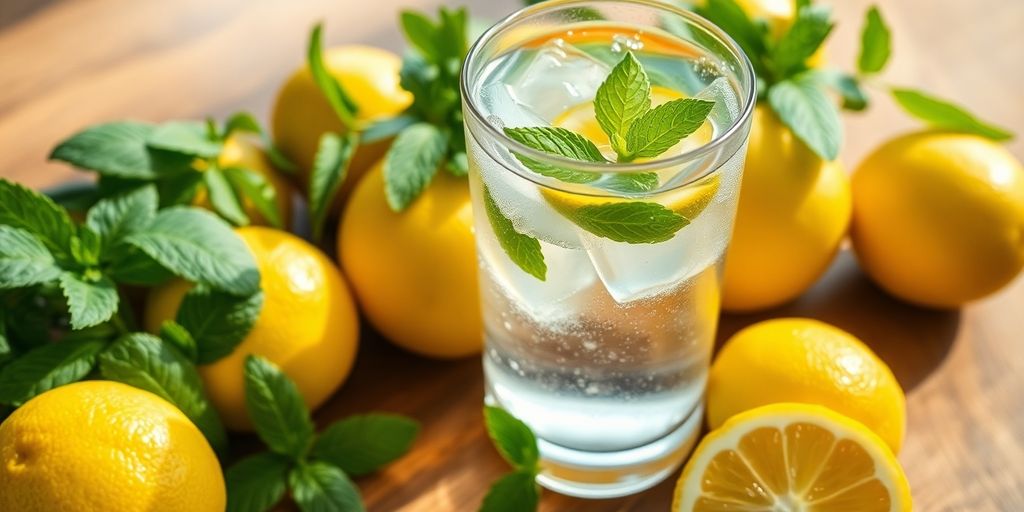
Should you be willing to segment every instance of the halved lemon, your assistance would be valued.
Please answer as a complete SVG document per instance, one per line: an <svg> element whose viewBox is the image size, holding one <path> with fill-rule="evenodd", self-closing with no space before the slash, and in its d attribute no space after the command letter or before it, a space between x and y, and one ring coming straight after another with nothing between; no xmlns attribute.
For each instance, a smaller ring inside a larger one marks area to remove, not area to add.
<svg viewBox="0 0 1024 512"><path fill-rule="evenodd" d="M822 406L804 404L783 403L764 406L736 415L703 439L687 464L677 484L672 511L679 512L902 512L912 510L912 501L906 477L897 460L884 441L863 425Z"/></svg>

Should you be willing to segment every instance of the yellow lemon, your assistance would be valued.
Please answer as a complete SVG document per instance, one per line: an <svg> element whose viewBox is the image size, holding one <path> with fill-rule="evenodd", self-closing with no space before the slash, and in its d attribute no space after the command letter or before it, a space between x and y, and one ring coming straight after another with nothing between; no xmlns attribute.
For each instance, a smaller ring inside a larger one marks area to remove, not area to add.
<svg viewBox="0 0 1024 512"><path fill-rule="evenodd" d="M182 412L156 395L119 383L104 381L85 381L56 388L35 397L14 412L0 427L0 510L15 512L93 511L146 512L222 512L226 505L225 485L218 460L203 435Z"/></svg>
<svg viewBox="0 0 1024 512"><path fill-rule="evenodd" d="M1006 149L991 141L975 135L926 132L899 137L883 145L866 158L857 169L853 177L854 223L851 237L860 265L881 287L901 299L931 307L952 308L993 293L1012 281L1024 265L1024 168Z"/></svg>
<svg viewBox="0 0 1024 512"><path fill-rule="evenodd" d="M826 162L812 152L765 106L757 106L754 112L734 231L726 257L723 297L723 308L729 311L754 311L780 305L797 297L813 284L828 267L846 234L852 207L849 180L839 162Z"/></svg>
<svg viewBox="0 0 1024 512"><path fill-rule="evenodd" d="M393 53L379 48L357 45L347 45L326 49L323 54L324 64L331 75L339 81L358 107L356 118L360 121L371 121L396 115L406 109L412 102L412 95L401 88L399 74L401 59ZM344 133L345 128L313 80L308 68L304 65L290 76L278 92L272 111L271 127L275 143L284 154L298 164L304 185L308 180L308 176L321 135L327 132ZM342 188L340 197L347 197L359 177L386 152L390 141L381 141L359 147L349 168L349 176Z"/></svg>
<svg viewBox="0 0 1024 512"><path fill-rule="evenodd" d="M779 402L796 402L823 405L862 423L875 432L896 452L901 448L906 426L906 414L904 393L889 368L866 346L852 335L833 326L815 320L794 318L764 321L750 326L733 336L720 351L710 370L707 397L708 424L712 429L720 427L731 416L762 405Z"/></svg>
<svg viewBox="0 0 1024 512"><path fill-rule="evenodd" d="M422 194L404 212L394 213L386 203L382 170L383 164L379 163L359 182L344 213L338 238L338 255L364 313L377 330L397 345L422 355L441 358L454 358L475 354L481 350L483 329L478 300L477 263L472 226L472 212L467 181L440 171Z"/></svg>
<svg viewBox="0 0 1024 512"><path fill-rule="evenodd" d="M198 369L210 399L226 425L234 430L250 430L252 426L245 406L243 371L244 360L248 354L262 355L275 364L294 381L308 406L314 410L340 387L350 372L358 346L358 317L344 280L335 265L316 248L292 234L267 228L247 227L236 230L253 254L260 272L264 300L261 312L252 330L230 355ZM175 281L152 291L146 306L145 323L147 330L156 332L164 320L173 319L184 295L191 286L186 282Z"/></svg>
<svg viewBox="0 0 1024 512"><path fill-rule="evenodd" d="M225 142L217 163L222 168L239 167L253 171L262 176L276 192L275 203L283 226L287 227L290 222L292 199L294 191L289 181L273 167L263 149L258 137L254 134L242 133L233 133ZM246 198L241 202L245 212L253 224L265 226L268 222L251 201ZM201 189L192 202L198 206L208 209L212 209L206 191Z"/></svg>
<svg viewBox="0 0 1024 512"><path fill-rule="evenodd" d="M676 512L777 511L833 512L843 511L872 512L910 512L913 508L909 485L903 470L892 452L880 438L862 424L824 407L805 404L781 403L750 410L734 417L703 439L686 465L677 484L672 510Z"/></svg>

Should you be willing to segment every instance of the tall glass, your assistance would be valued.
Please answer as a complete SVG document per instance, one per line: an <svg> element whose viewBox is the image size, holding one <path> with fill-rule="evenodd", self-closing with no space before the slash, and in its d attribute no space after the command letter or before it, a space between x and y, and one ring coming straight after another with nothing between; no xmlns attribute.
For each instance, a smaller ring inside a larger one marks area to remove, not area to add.
<svg viewBox="0 0 1024 512"><path fill-rule="evenodd" d="M486 344L484 359L488 402L501 406L528 424L539 438L543 469L539 483L557 492L584 497L613 497L641 491L668 476L691 450L701 424L707 373L719 311L722 259L730 239L755 93L753 71L745 55L723 31L692 13L653 0L567 1L538 4L514 13L486 32L471 50L464 69L462 87ZM615 157L594 117L593 99L599 86L628 50L639 60L650 79L653 104L692 96L716 102L705 124L666 153L651 160L626 163L585 162L535 150L505 135L504 127L558 126L594 139L602 153Z"/></svg>

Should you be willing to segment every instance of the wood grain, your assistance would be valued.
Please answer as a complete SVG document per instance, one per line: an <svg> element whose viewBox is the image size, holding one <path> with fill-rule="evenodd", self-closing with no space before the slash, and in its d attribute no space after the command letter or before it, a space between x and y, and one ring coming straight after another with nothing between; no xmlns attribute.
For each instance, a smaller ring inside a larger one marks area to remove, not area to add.
<svg viewBox="0 0 1024 512"><path fill-rule="evenodd" d="M161 1L95 0L62 1L3 0L0 9L0 175L39 188L87 176L45 160L55 141L90 123L120 118L154 120L224 115L243 108L265 117L274 93L284 76L301 63L307 28L316 20L326 20L328 43L364 42L398 50L402 46L395 29L395 14L400 7L433 8L439 0L375 0L371 8L354 0L165 0ZM823 319L853 332L873 347L891 366L908 393L909 433L901 458L911 482L918 511L1024 511L1024 348L1019 337L1024 328L1024 281L1020 280L997 295L957 312L928 311L901 304L882 293L863 277L850 254L844 253L821 282L794 304L761 315L723 318L719 342L746 324L768 317L796 315ZM408 355L366 330L353 378L316 416L321 426L350 413L380 410L406 413L423 422L423 433L410 454L381 473L358 480L370 511L460 511L476 509L489 483L507 469L488 442L481 422L482 376L478 359L439 363ZM1024 79L1024 3L1017 0L905 0L880 2L895 33L895 56L885 82L925 86L936 94L957 99L982 116L1024 134L1024 97L1018 91ZM847 117L843 160L851 167L881 140L918 126L879 93L870 113ZM635 511L666 510L674 482L667 482L647 492L618 500L582 501L545 492L542 511ZM865 0L834 2L840 21L829 50L831 61L849 69L854 60ZM473 14L495 18L517 7L513 0L471 2ZM243 451L257 447L254 439L241 435L235 444ZM1017 156L1024 154L1024 143L1020 138L1008 145Z"/></svg>

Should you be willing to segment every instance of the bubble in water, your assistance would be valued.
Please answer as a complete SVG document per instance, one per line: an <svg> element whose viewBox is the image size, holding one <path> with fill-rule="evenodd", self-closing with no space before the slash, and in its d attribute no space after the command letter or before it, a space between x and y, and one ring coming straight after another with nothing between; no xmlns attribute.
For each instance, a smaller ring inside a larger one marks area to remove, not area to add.
<svg viewBox="0 0 1024 512"><path fill-rule="evenodd" d="M634 35L630 36L622 34L616 34L613 38L611 49L613 53L623 53L630 50L636 52L642 50L644 46L638 35Z"/></svg>
<svg viewBox="0 0 1024 512"><path fill-rule="evenodd" d="M583 342L583 348L589 351L595 350L597 348L597 344L596 342L591 340L588 340Z"/></svg>

